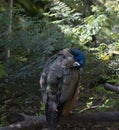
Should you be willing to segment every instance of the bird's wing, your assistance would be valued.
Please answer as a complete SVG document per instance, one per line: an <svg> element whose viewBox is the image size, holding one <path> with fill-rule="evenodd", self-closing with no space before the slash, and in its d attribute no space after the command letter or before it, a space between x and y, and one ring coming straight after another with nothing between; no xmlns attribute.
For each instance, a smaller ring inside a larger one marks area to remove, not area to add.
<svg viewBox="0 0 119 130"><path fill-rule="evenodd" d="M71 92L66 96L68 97L67 100L64 105L63 110L63 115L66 116L70 113L77 99L79 93L80 83L80 74L77 75L79 76L74 78L77 78L77 81L75 85L74 84L71 86L68 87L72 87L73 91L72 89ZM71 94L70 95L70 93L71 93Z"/></svg>
<svg viewBox="0 0 119 130"><path fill-rule="evenodd" d="M71 99L75 94L76 89L78 84L80 75L79 76L79 71L75 69L70 68L70 65L71 67L74 61L74 57L73 59L72 53L71 55L68 51L62 51L57 54L49 59L44 68L43 72L41 76L40 81L41 88L43 88L45 93L49 88L49 91L52 91L52 93L59 94L59 90L60 92L60 97L59 99L61 103L64 103Z"/></svg>

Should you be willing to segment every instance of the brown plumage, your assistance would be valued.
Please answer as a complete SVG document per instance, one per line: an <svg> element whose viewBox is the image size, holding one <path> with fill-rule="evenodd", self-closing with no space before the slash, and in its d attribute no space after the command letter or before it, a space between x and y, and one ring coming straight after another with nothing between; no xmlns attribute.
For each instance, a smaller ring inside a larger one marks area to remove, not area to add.
<svg viewBox="0 0 119 130"><path fill-rule="evenodd" d="M46 106L46 109L45 109L47 121L51 130L55 130L57 123L62 113L65 116L69 115L68 114L71 110L76 100L78 93L79 85L80 81L80 77L79 70L76 69L72 67L74 62L75 62L74 59L73 55L70 53L69 49L64 49L57 54L51 57L47 62L41 75L40 80L40 84L42 92L43 100Z"/></svg>

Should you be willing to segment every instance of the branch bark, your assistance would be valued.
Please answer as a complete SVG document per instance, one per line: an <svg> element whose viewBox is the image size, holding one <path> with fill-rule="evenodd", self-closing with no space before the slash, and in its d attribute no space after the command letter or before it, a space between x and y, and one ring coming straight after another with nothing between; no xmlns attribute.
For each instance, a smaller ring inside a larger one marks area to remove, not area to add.
<svg viewBox="0 0 119 130"><path fill-rule="evenodd" d="M9 41L9 43L11 39L12 27L12 18L13 8L12 10L13 6L13 0L8 0L8 4L9 12L9 21L10 21L8 30L9 32L9 37L8 35ZM10 57L10 49L11 48L7 47L6 52L6 60L7 62Z"/></svg>
<svg viewBox="0 0 119 130"><path fill-rule="evenodd" d="M104 88L111 91L116 92L118 95L119 93L119 87L115 85L112 85L108 83L105 83Z"/></svg>
<svg viewBox="0 0 119 130"><path fill-rule="evenodd" d="M48 126L47 125L46 119L45 116L30 116L23 114L19 114L23 116L24 120L10 125L9 126L1 127L0 126L0 130L33 130L35 128L40 128Z"/></svg>
<svg viewBox="0 0 119 130"><path fill-rule="evenodd" d="M60 126L67 124L71 126L75 126L81 123L85 123L90 122L90 123L99 122L106 122L115 121L119 122L119 112L100 112L96 113L84 114L79 113L69 114L69 116L67 117L61 117L60 122L59 120L59 125L62 125ZM36 129L34 130L41 129L47 127L47 124L45 116L28 116L24 114L19 114L22 115L24 118L24 120L10 125L9 126L1 127L0 126L0 130L32 130Z"/></svg>

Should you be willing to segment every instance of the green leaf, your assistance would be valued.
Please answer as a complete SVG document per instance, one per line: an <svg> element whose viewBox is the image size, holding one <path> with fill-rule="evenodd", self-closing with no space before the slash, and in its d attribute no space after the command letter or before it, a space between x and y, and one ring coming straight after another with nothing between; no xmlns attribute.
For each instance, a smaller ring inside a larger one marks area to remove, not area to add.
<svg viewBox="0 0 119 130"><path fill-rule="evenodd" d="M7 76L7 73L5 72L5 68L3 64L0 64L0 78L4 77L2 76Z"/></svg>

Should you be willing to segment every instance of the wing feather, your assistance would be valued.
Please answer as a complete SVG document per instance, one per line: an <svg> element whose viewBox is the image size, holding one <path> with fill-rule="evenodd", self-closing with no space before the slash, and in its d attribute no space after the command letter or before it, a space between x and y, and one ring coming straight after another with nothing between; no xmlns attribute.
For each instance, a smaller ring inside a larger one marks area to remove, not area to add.
<svg viewBox="0 0 119 130"><path fill-rule="evenodd" d="M40 82L41 89L43 90L42 93L44 94L42 94L44 98L44 102L46 103L47 97L47 93L51 92L52 93L57 94L55 95L60 95L59 100L61 104L65 104L64 113L69 113L67 112L71 111L66 109L69 108L71 109L73 105L75 100L76 100L76 96L78 92L78 89L80 77L79 71L70 67L74 64L74 59L73 55L66 50L64 50L53 56L49 59L45 66L43 71L41 75Z"/></svg>

